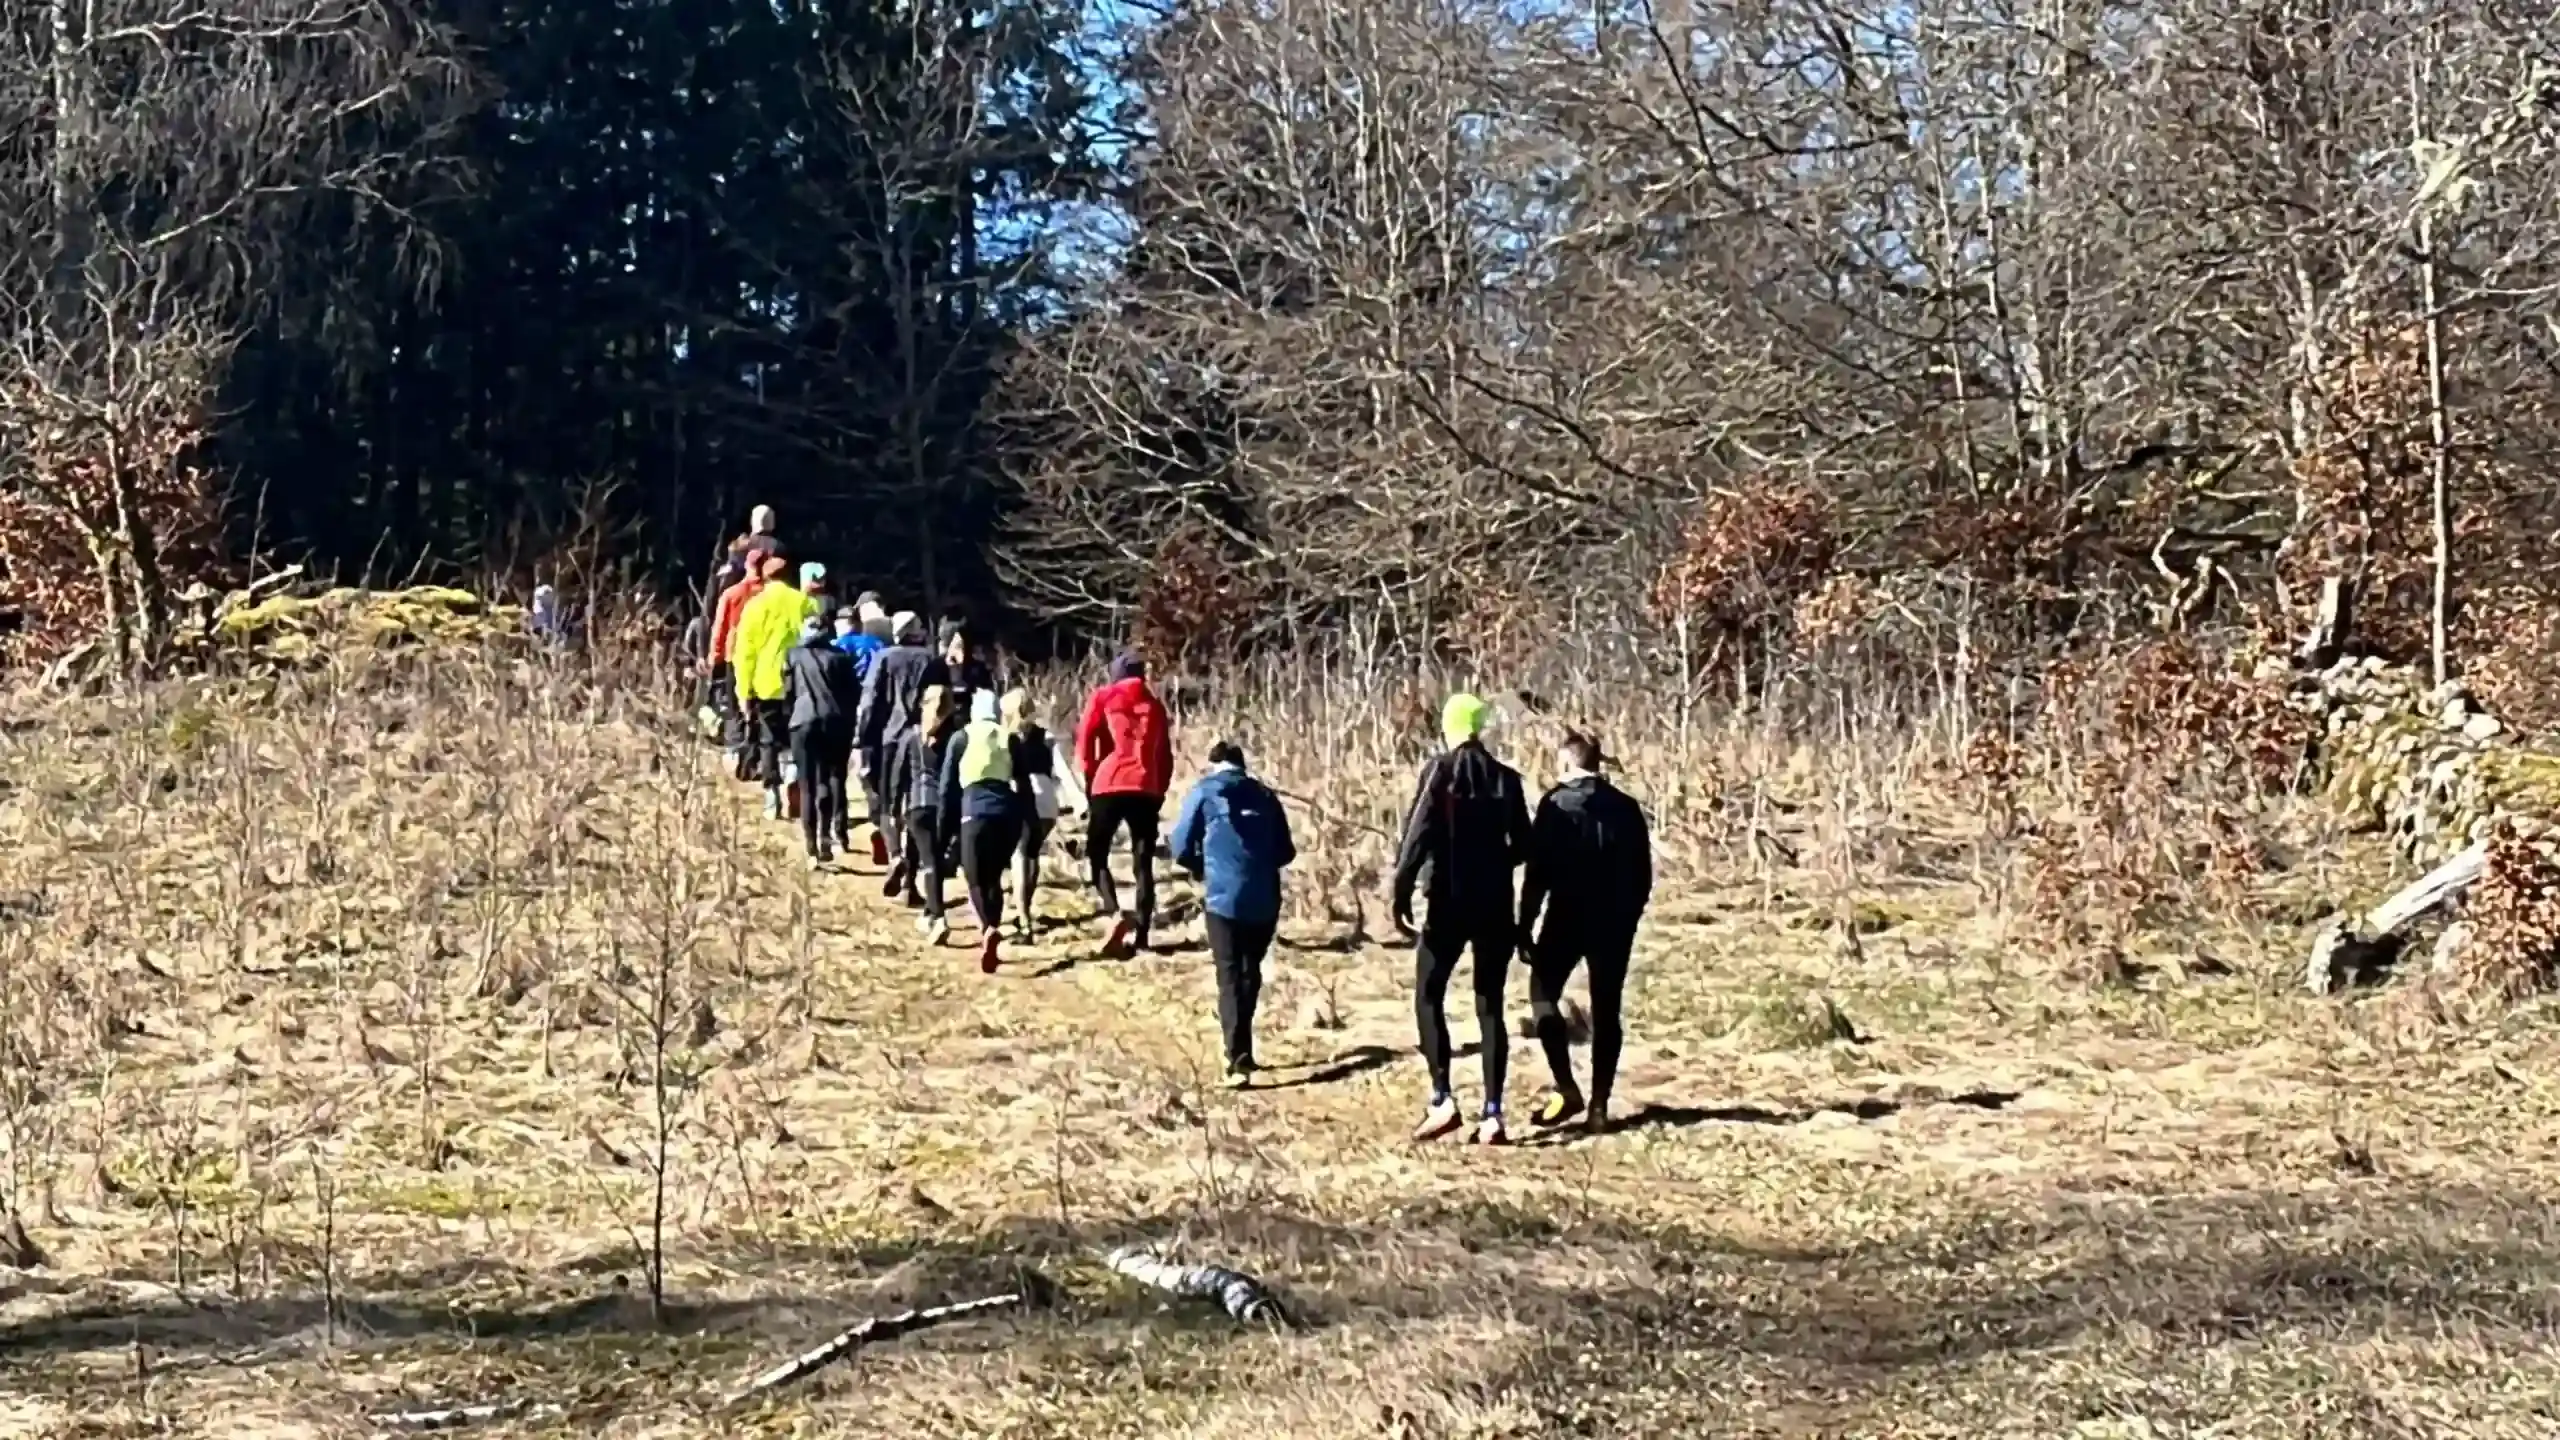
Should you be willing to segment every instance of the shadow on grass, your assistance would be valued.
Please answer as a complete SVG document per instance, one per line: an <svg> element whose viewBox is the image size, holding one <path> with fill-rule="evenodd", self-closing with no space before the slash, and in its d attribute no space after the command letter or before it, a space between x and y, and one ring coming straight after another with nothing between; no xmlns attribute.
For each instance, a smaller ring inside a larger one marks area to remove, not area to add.
<svg viewBox="0 0 2560 1440"><path fill-rule="evenodd" d="M1799 1107L1776 1107L1750 1103L1737 1103L1714 1106L1688 1106L1652 1103L1639 1107L1614 1123L1612 1130L1679 1129L1714 1123L1777 1126L1799 1125L1826 1114L1842 1114L1861 1120L1878 1120L1933 1103L1994 1111L2002 1110L2019 1098L2022 1092L1983 1090L1964 1092L1930 1100L1897 1100L1876 1095Z"/></svg>
<svg viewBox="0 0 2560 1440"><path fill-rule="evenodd" d="M1696 1405L1703 1423L1718 1393L1696 1377L1746 1367L1814 1403L1865 1403L1895 1378L2123 1334L2164 1334L2191 1348L2296 1333L2337 1351L2392 1335L2419 1342L2453 1324L2494 1353L2537 1354L2560 1330L2560 1218L2537 1195L2376 1180L2319 1192L2065 1198L2037 1209L1968 1216L1865 1243L1813 1248L1744 1240L1712 1228L1643 1224L1500 1203L1414 1203L1377 1222L1346 1223L1268 1207L1166 1214L1107 1225L1020 1221L965 1238L829 1245L738 1243L698 1258L755 1281L756 1294L682 1301L655 1324L625 1286L598 1295L597 1272L637 1273L628 1253L534 1275L483 1264L350 1277L336 1311L341 1347L431 1353L500 1347L521 1379L593 1366L597 1341L618 1334L715 1386L869 1315L1032 1285L1049 1303L896 1343L946 1355L997 1354L1041 1370L1133 1364L1132 1325L1180 1342L1145 1348L1151 1383L1169 1373L1209 1388L1255 1383L1227 1352L1238 1343L1268 1343L1199 1302L1175 1301L1107 1274L1095 1258L1109 1246L1182 1235L1181 1255L1243 1268L1270 1283L1304 1334L1343 1328L1364 1348L1410 1324L1514 1322L1538 1337L1532 1354L1488 1384L1568 1432L1633 1434L1635 1395ZM223 1305L88 1295L59 1312L0 1325L0 1364L34 1361L25 1374L79 1372L42 1356L144 1347L159 1358L283 1350L322 1325L319 1295L308 1290ZM1572 1362L1593 1352L1614 1357L1605 1368Z"/></svg>
<svg viewBox="0 0 2560 1440"><path fill-rule="evenodd" d="M1340 1083L1393 1064L1400 1052L1378 1045L1362 1045L1342 1053L1299 1076L1281 1080L1257 1081L1253 1088L1262 1091L1274 1091Z"/></svg>

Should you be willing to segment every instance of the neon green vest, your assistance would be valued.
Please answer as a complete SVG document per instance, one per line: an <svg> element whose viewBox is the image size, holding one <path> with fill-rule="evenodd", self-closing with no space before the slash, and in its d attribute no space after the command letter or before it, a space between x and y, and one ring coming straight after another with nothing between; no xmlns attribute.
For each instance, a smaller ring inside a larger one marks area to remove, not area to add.
<svg viewBox="0 0 2560 1440"><path fill-rule="evenodd" d="M960 778L964 787L985 782L995 782L1010 785L1013 778L1008 734L999 721L977 721L969 724L963 732L964 749L960 766Z"/></svg>

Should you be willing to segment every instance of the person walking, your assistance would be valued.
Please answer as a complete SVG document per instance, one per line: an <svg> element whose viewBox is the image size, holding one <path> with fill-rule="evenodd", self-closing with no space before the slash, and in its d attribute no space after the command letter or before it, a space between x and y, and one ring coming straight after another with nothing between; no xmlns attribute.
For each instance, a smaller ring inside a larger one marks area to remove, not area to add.
<svg viewBox="0 0 2560 1440"><path fill-rule="evenodd" d="M1451 1085L1451 1049L1445 1014L1446 991L1463 951L1473 951L1473 983L1484 1086L1482 1117L1474 1139L1480 1144L1508 1143L1501 1109L1509 1051L1503 1021L1503 989L1518 934L1512 871L1525 857L1530 822L1518 773L1492 756L1481 741L1489 710L1479 697L1462 693L1450 696L1442 712L1442 737L1447 747L1425 764L1402 838L1393 877L1393 920L1401 933L1416 935L1411 911L1417 886L1428 871L1427 911L1417 939L1415 1004L1420 1047L1433 1087L1425 1115L1412 1134L1418 1142L1447 1134L1462 1123Z"/></svg>
<svg viewBox="0 0 2560 1440"><path fill-rule="evenodd" d="M766 583L766 562L772 553L746 536L735 546L742 568L738 578L721 591L716 604L704 664L714 705L721 717L723 746L733 775L743 780L752 774L752 741L743 704L739 699L734 663L736 634L745 608Z"/></svg>
<svg viewBox="0 0 2560 1440"><path fill-rule="evenodd" d="M1017 906L1017 938L1026 943L1036 937L1035 901L1045 846L1063 810L1082 801L1075 793L1072 771L1058 766L1054 741L1032 714L1028 692L1017 687L1001 697L1000 716L1009 737L1021 832L1015 862Z"/></svg>
<svg viewBox="0 0 2560 1440"><path fill-rule="evenodd" d="M944 620L940 628L940 654L946 670L946 683L956 691L973 692L983 690L993 693L997 687L993 669L966 622L955 618Z"/></svg>
<svg viewBox="0 0 2560 1440"><path fill-rule="evenodd" d="M785 658L799 636L813 604L803 588L793 586L784 578L789 562L775 554L764 561L765 583L740 614L734 657L739 701L747 715L754 746L755 772L765 791L765 814L778 819L784 814L782 762L789 746L788 712L783 703ZM801 571L804 586L823 579L823 567L812 564Z"/></svg>
<svg viewBox="0 0 2560 1440"><path fill-rule="evenodd" d="M786 656L785 687L792 761L802 789L801 816L809 864L814 869L832 862L847 833L847 774L852 744L853 717L859 700L853 657L834 646L830 629L814 614L805 622L800 640Z"/></svg>
<svg viewBox="0 0 2560 1440"><path fill-rule="evenodd" d="M982 973L993 974L999 968L1006 873L1019 842L1022 825L1012 761L1011 737L1002 721L1000 697L988 689L968 692L970 718L945 758L946 815L957 813L958 859L973 913L981 929L980 960Z"/></svg>
<svg viewBox="0 0 2560 1440"><path fill-rule="evenodd" d="M1103 951L1108 958L1123 958L1148 944L1154 906L1154 865L1163 802L1171 781L1172 760L1169 715L1148 685L1142 660L1131 652L1113 660L1108 682L1093 692L1076 732L1077 767L1089 799L1086 841L1090 879L1104 914L1116 917ZM1123 827L1129 832L1135 885L1135 910L1121 910L1110 864L1111 847Z"/></svg>
<svg viewBox="0 0 2560 1440"><path fill-rule="evenodd" d="M905 741L919 723L926 689L943 683L943 665L926 644L922 620L913 612L901 612L892 618L892 642L879 652L866 672L856 724L856 765L873 800L872 824L884 844L880 858L890 866L882 893L916 903L916 868L905 848L905 797L909 779L898 772L906 753Z"/></svg>
<svg viewBox="0 0 2560 1440"><path fill-rule="evenodd" d="M1635 934L1652 892L1653 872L1648 823L1639 803L1602 776L1603 754L1596 739L1570 733L1558 750L1559 782L1542 797L1533 816L1521 884L1520 932L1529 944L1532 1025L1555 1083L1531 1118L1542 1127L1560 1126L1580 1115L1591 1132L1603 1132L1623 1039L1623 996ZM1591 1004L1591 1084L1587 1094L1574 1082L1560 997L1577 965L1587 965Z"/></svg>
<svg viewBox="0 0 2560 1440"><path fill-rule="evenodd" d="M943 898L943 868L945 817L950 806L944 768L946 756L960 729L957 709L950 691L938 684L928 687L921 701L921 720L901 740L901 757L891 768L903 787L897 798L905 829L900 864L911 867L906 888L910 904L922 908L919 924L934 945L940 945L949 933Z"/></svg>
<svg viewBox="0 0 2560 1440"><path fill-rule="evenodd" d="M1216 969L1219 1014L1226 1058L1225 1080L1230 1089L1248 1086L1256 1065L1252 1036L1264 960L1276 935L1281 903L1282 871L1294 861L1296 853L1285 810L1274 793L1247 772L1242 747L1223 739L1210 750L1210 770L1185 796L1169 841L1174 862L1202 882L1207 937Z"/></svg>
<svg viewBox="0 0 2560 1440"><path fill-rule="evenodd" d="M887 646L886 633L875 633L867 627L864 607L858 604L841 607L834 613L834 645L854 659L858 679L867 674L870 663ZM886 616L880 616L880 631L886 631ZM868 608L877 611L876 603Z"/></svg>

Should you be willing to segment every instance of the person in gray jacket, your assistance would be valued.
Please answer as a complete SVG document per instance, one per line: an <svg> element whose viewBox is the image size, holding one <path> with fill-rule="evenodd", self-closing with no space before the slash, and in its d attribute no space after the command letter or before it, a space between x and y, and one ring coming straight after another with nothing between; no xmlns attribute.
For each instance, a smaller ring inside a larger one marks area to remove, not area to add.
<svg viewBox="0 0 2560 1440"><path fill-rule="evenodd" d="M941 656L928 647L924 621L912 611L893 616L893 642L874 657L864 677L855 730L856 759L867 783L882 795L884 813L873 818L886 840L891 867L883 894L921 904L917 892L918 866L905 847L904 800L909 778L899 770L908 751L905 741L920 723L923 697L928 686L947 684L947 668Z"/></svg>
<svg viewBox="0 0 2560 1440"><path fill-rule="evenodd" d="M830 626L814 617L805 623L797 644L785 655L784 682L792 760L802 788L801 815L809 861L813 869L830 862L849 834L847 784L856 710L859 700L854 657L834 645Z"/></svg>

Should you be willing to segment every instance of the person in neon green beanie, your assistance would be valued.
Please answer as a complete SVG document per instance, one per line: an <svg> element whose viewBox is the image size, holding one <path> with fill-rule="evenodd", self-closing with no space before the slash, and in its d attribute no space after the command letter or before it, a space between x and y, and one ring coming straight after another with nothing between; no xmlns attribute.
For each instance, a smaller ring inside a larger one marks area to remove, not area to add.
<svg viewBox="0 0 2560 1440"><path fill-rule="evenodd" d="M1463 692L1449 696L1440 714L1444 750L1425 764L1403 836L1394 873L1393 915L1399 930L1417 940L1415 1013L1421 1050L1433 1085L1425 1116L1413 1133L1416 1141L1434 1139L1459 1127L1461 1117L1451 1086L1451 1049L1445 1014L1445 992L1463 952L1474 952L1473 983L1485 1093L1477 1143L1508 1143L1501 1110L1509 1040L1503 1020L1503 986L1517 942L1517 908L1512 875L1527 853L1530 823L1519 773L1493 757L1482 742L1491 708L1477 695ZM1427 876L1427 909L1418 935L1413 920L1413 898Z"/></svg>

